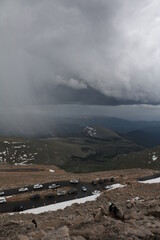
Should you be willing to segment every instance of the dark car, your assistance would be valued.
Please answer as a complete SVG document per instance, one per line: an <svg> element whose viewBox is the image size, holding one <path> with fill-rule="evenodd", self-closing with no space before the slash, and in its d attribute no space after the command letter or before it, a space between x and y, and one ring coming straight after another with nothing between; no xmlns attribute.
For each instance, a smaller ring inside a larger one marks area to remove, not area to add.
<svg viewBox="0 0 160 240"><path fill-rule="evenodd" d="M29 198L32 200L36 200L40 199L40 195L38 194L34 194L36 195L33 195Z"/></svg>
<svg viewBox="0 0 160 240"><path fill-rule="evenodd" d="M110 177L110 182L114 182L115 180L115 178L114 177Z"/></svg>
<svg viewBox="0 0 160 240"><path fill-rule="evenodd" d="M103 179L99 178L101 179L98 179L97 183L99 184L103 184Z"/></svg>
<svg viewBox="0 0 160 240"><path fill-rule="evenodd" d="M14 212L19 212L24 210L23 206L21 205L16 205L14 208Z"/></svg>
<svg viewBox="0 0 160 240"><path fill-rule="evenodd" d="M45 196L46 199L50 199L54 198L54 194L50 193Z"/></svg>
<svg viewBox="0 0 160 240"><path fill-rule="evenodd" d="M97 185L97 181L96 180L92 180L91 184L92 182L92 185Z"/></svg>
<svg viewBox="0 0 160 240"><path fill-rule="evenodd" d="M105 183L109 182L109 179L105 178L103 179L103 183Z"/></svg>
<svg viewBox="0 0 160 240"><path fill-rule="evenodd" d="M77 194L78 193L78 189L76 188L71 188L68 192L68 194Z"/></svg>

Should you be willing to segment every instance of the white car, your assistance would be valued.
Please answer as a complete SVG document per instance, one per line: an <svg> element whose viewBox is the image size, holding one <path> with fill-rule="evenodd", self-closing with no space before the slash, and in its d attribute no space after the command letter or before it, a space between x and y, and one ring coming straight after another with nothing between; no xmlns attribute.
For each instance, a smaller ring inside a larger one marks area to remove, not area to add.
<svg viewBox="0 0 160 240"><path fill-rule="evenodd" d="M2 203L6 203L6 198L4 197L0 197L0 205Z"/></svg>
<svg viewBox="0 0 160 240"><path fill-rule="evenodd" d="M27 192L28 190L28 188L21 188L17 191L22 192Z"/></svg>
<svg viewBox="0 0 160 240"><path fill-rule="evenodd" d="M2 190L0 193L0 196L3 196L4 194L4 192Z"/></svg>
<svg viewBox="0 0 160 240"><path fill-rule="evenodd" d="M78 184L79 182L80 181L76 179L72 179L71 178L70 183L74 184Z"/></svg>
<svg viewBox="0 0 160 240"><path fill-rule="evenodd" d="M41 184L35 184L33 187L33 189L39 189L43 188L43 185Z"/></svg>
<svg viewBox="0 0 160 240"><path fill-rule="evenodd" d="M87 192L87 188L84 186L83 185L81 189L83 192Z"/></svg>
<svg viewBox="0 0 160 240"><path fill-rule="evenodd" d="M99 190L95 190L91 193L94 195L96 195L100 194L100 191Z"/></svg>
<svg viewBox="0 0 160 240"><path fill-rule="evenodd" d="M50 189L55 189L61 186L58 184L52 184L47 187Z"/></svg>
<svg viewBox="0 0 160 240"><path fill-rule="evenodd" d="M57 192L57 196L63 196L67 194L67 192L65 191L59 191L61 192Z"/></svg>
<svg viewBox="0 0 160 240"><path fill-rule="evenodd" d="M110 185L106 186L103 188L106 190L112 189L112 186Z"/></svg>

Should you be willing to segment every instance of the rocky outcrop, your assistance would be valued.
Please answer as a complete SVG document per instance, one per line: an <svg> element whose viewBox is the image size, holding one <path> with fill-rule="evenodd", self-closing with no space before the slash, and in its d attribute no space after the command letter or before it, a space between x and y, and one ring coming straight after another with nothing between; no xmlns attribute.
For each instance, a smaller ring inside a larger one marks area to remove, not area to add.
<svg viewBox="0 0 160 240"><path fill-rule="evenodd" d="M62 227L56 230L54 229L48 233L44 236L43 240L71 240L69 234L69 229L65 226L63 227Z"/></svg>

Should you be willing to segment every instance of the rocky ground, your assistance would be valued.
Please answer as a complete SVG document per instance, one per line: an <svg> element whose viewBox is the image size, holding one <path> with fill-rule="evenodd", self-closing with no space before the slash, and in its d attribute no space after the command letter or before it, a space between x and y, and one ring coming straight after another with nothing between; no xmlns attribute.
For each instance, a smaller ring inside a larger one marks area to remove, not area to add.
<svg viewBox="0 0 160 240"><path fill-rule="evenodd" d="M91 174L81 174L77 176L81 179L89 181L98 177L107 177L114 176L118 180L116 181L126 185L125 187L102 193L99 198L95 201L82 204L75 204L62 210L35 215L31 214L13 214L15 215L2 214L0 220L0 240L52 240L56 239L71 240L125 240L136 240L140 239L149 240L156 240L160 239L160 197L159 192L160 188L160 184L143 184L137 182L137 178L140 177L156 173L156 171L148 170L135 169L133 170L104 172ZM52 180L58 178L58 173L60 178L68 179L69 175L68 173L61 173L61 171L57 169L57 173L52 174ZM13 186L13 181L14 175L11 173L10 180L11 182L8 181L7 186ZM44 173L49 170L44 170L41 177L39 176L38 181L43 181ZM37 179L32 176L31 172L30 183L34 183ZM27 177L29 173L23 173L23 180ZM50 174L45 179L49 180ZM20 178L22 173L18 173ZM19 185L17 181L15 185ZM110 203L113 203L110 208ZM2 177L0 173L0 180Z"/></svg>

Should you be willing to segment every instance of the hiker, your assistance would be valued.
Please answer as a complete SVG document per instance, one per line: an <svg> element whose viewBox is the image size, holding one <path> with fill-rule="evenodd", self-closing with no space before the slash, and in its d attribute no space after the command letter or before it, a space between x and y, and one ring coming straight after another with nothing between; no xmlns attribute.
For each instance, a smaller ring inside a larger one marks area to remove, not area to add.
<svg viewBox="0 0 160 240"><path fill-rule="evenodd" d="M34 218L32 221L33 224L35 224L35 228L37 228L37 223Z"/></svg>

